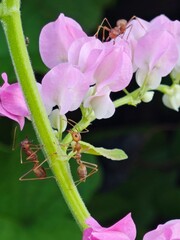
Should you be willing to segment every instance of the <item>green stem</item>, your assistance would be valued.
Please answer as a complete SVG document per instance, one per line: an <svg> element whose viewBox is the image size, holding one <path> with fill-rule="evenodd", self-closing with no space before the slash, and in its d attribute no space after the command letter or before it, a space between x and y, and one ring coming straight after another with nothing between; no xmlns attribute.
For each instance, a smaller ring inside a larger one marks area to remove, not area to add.
<svg viewBox="0 0 180 240"><path fill-rule="evenodd" d="M21 85L31 116L32 121L38 137L42 144L45 152L47 155L48 161L56 180L58 185L61 190L66 202L75 218L81 229L87 228L87 225L85 223L85 219L90 216L90 215L83 202L81 198L73 181L69 168L68 161L64 158L65 154L59 146L58 142L53 133L44 107L37 88L36 82L30 61L25 43L25 39L23 33L20 15L20 0L3 0L0 5L1 20L3 24L4 31L6 36L12 60L18 80Z"/></svg>
<svg viewBox="0 0 180 240"><path fill-rule="evenodd" d="M135 106L141 102L141 88L139 88L133 91L134 92L129 93L125 96L121 98L114 101L114 104L116 108L121 107L119 106L127 105L125 104Z"/></svg>

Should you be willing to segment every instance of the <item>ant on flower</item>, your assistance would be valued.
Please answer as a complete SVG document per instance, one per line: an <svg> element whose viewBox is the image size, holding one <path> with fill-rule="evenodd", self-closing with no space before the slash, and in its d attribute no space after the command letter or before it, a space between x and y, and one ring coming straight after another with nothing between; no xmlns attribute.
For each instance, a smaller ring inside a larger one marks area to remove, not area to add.
<svg viewBox="0 0 180 240"><path fill-rule="evenodd" d="M104 18L100 25L99 26L96 33L95 34L96 37L98 38L99 31L102 29L102 41L108 41L112 39L116 40L115 39L119 36L122 35L122 37L123 37L127 29L130 28L128 35L128 37L130 33L132 28L132 24L130 24L133 20L137 20L138 21L140 25L142 25L139 21L137 17L135 16L132 16L128 22L126 19L121 19L117 20L116 25L115 27L112 27L107 18ZM105 35L105 31L109 32L108 33L108 37L106 39ZM104 26L104 23L107 23L108 26Z"/></svg>
<svg viewBox="0 0 180 240"><path fill-rule="evenodd" d="M46 169L48 168L44 168L42 165L47 161L47 158L43 161L40 163L37 153L42 147L42 146L36 144L32 144L27 137L22 141L21 140L20 147L21 145L20 160L21 164L23 164L31 162L33 165L32 169L31 169L20 177L19 179L20 181L35 180L42 180L54 177L52 176L47 176ZM35 174L36 178L24 178L31 173L32 172ZM22 151L25 153L26 157L26 162L23 161L22 155ZM13 143L13 150L15 149ZM16 128L15 131L14 136L16 133ZM15 135L14 138L15 140Z"/></svg>

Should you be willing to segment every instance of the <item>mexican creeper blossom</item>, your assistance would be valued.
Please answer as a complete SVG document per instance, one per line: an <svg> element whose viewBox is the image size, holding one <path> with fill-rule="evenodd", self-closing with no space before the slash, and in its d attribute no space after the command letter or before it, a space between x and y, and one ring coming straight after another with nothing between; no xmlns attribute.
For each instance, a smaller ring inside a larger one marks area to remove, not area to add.
<svg viewBox="0 0 180 240"><path fill-rule="evenodd" d="M51 68L62 62L66 62L68 57L68 50L73 41L77 39L78 38L84 37L86 36L85 32L83 32L81 27L77 22L70 18L64 16L64 14L60 14L60 15L56 21L48 23L48 24L44 26L40 34L39 45L40 49L40 53L43 61L45 63L47 67Z"/></svg>
<svg viewBox="0 0 180 240"><path fill-rule="evenodd" d="M83 240L134 240L136 236L136 228L134 223L131 217L131 214L129 214L115 224L110 227L106 228L99 225L99 224L96 220L91 217L90 217L86 220L87 226L88 224L90 228L85 229L83 235Z"/></svg>
<svg viewBox="0 0 180 240"><path fill-rule="evenodd" d="M20 87L18 83L15 83L10 85L8 82L7 74L5 73L4 72L1 76L4 81L4 83L0 89L0 116L4 116L9 118L15 121L20 125L20 129L22 130L25 122L25 117L27 117L30 115L29 114L23 95Z"/></svg>
<svg viewBox="0 0 180 240"><path fill-rule="evenodd" d="M150 24L150 29L157 29L157 28L162 30L163 29L169 32L174 38L176 42L176 44L178 51L178 60L173 70L173 71L178 72L180 72L180 21L176 20L175 21L171 21L169 18L164 15L160 15L153 19Z"/></svg>
<svg viewBox="0 0 180 240"><path fill-rule="evenodd" d="M166 94L164 94L162 100L165 106L171 109L178 111L180 106L180 85L174 84L173 86L168 89Z"/></svg>
<svg viewBox="0 0 180 240"><path fill-rule="evenodd" d="M161 79L169 74L175 66L177 62L178 58L178 51L175 39L168 31L159 29L154 29L146 33L142 38L140 38L138 42L135 50L134 57L135 64L138 68L136 75L136 80L139 86L144 85L151 89L155 89L160 85Z"/></svg>
<svg viewBox="0 0 180 240"><path fill-rule="evenodd" d="M81 71L71 65L67 63L63 63L61 64L56 66L49 71L44 77L42 81L42 87L41 91L44 103L46 107L47 113L50 114L54 106L58 106L59 107L60 115L64 115L65 114L69 111L73 111L77 109L80 105L86 92L88 91L89 85Z"/></svg>
<svg viewBox="0 0 180 240"><path fill-rule="evenodd" d="M180 220L172 220L170 221L169 221L164 224L159 225L156 229L149 232L144 235L143 240L180 240Z"/></svg>
<svg viewBox="0 0 180 240"><path fill-rule="evenodd" d="M84 100L84 107L92 107L95 113L97 119L106 118L110 117L115 113L115 108L113 103L109 96L111 92L117 92L123 89L128 86L132 78L133 71L131 59L131 53L129 45L123 40L116 44L112 44L114 42L104 43L104 48L101 54L101 60L98 64L94 72L93 76L95 84L92 94L87 96Z"/></svg>
<svg viewBox="0 0 180 240"><path fill-rule="evenodd" d="M91 107L94 111L97 118L107 118L113 115L115 109L112 101L110 98L110 93L122 90L124 88L129 84L132 76L131 49L125 41L115 45L112 43L103 43L94 37L88 37L81 28L75 21L60 14L59 18L54 22L46 25L42 30L40 36L40 53L43 61L51 69L42 80L42 94L48 114L52 110L55 105L58 105L61 114L65 114L78 108L82 103L85 108ZM72 72L79 72L80 77L78 81L77 74L61 74L65 66L66 61L66 68L71 69Z"/></svg>

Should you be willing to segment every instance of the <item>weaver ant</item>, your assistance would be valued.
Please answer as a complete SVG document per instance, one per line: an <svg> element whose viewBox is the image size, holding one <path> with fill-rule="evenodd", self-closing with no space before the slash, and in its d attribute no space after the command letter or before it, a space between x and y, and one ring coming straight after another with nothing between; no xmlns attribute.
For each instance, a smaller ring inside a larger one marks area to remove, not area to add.
<svg viewBox="0 0 180 240"><path fill-rule="evenodd" d="M41 146L39 145L33 144L29 141L27 137L20 143L21 149L20 156L20 160L21 164L23 164L31 162L33 163L33 168L31 169L19 178L20 181L35 180L43 180L48 178L52 178L54 176L47 176L46 171L47 168L42 167L42 165L48 160L46 159L40 163L37 153L41 148ZM23 178L26 176L32 172L35 174L36 178ZM22 157L22 150L26 155L27 156L26 158L27 162L23 162ZM15 128L14 139L15 139L16 130ZM15 149L14 144L13 142L13 150Z"/></svg>
<svg viewBox="0 0 180 240"><path fill-rule="evenodd" d="M103 42L106 41L113 39L115 39L119 36L121 35L123 36L128 28L130 28L130 30L128 36L129 36L132 26L132 24L130 24L131 21L135 19L138 21L141 26L143 25L141 24L136 16L132 16L128 22L126 19L121 19L117 20L116 25L115 27L112 27L109 22L107 18L104 18L100 25L99 26L95 35L97 38L100 30L101 29L103 30L102 35L102 40ZM109 32L108 33L108 37L106 39L105 35L105 31ZM108 26L104 26L104 23L107 23Z"/></svg>
<svg viewBox="0 0 180 240"><path fill-rule="evenodd" d="M71 129L72 130L68 130L72 137L72 141L76 142L75 143L73 147L73 152L75 153L74 157L78 165L79 165L77 169L77 173L79 177L78 183L77 185L82 182L85 182L88 177L89 177L98 171L98 166L96 164L87 162L81 160L81 152L82 148L80 143L81 139L81 135L80 132L75 131ZM87 168L91 169L90 173L88 174Z"/></svg>

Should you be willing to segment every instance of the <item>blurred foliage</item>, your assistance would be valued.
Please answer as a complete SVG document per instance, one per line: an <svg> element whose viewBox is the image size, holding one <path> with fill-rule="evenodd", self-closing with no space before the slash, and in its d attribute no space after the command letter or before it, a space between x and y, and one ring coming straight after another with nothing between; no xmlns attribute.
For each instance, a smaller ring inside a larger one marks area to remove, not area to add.
<svg viewBox="0 0 180 240"><path fill-rule="evenodd" d="M32 164L30 163L20 165L20 141L24 140L26 136L36 144L36 138L33 132L31 124L27 124L23 132L16 134L15 139L15 150L12 151L13 136L14 134L13 126L11 135L8 133L11 144L9 145L0 143L0 159L1 163L0 174L0 191L1 195L0 200L0 239L9 240L14 240L15 238L24 240L33 239L40 240L42 239L47 240L59 238L66 239L81 239L81 233L61 195L54 179L21 181L17 179L32 168ZM90 178L89 178L85 184L80 184L78 187L85 202L86 202L92 197L100 182L100 174L97 174ZM73 158L70 163L75 180L78 179L76 173L77 166ZM86 161L95 162L95 159L88 156L86 156ZM39 153L39 159L43 160L43 154ZM31 173L27 178L33 178ZM47 174L51 177L50 169ZM24 155L23 157L24 161L26 161ZM3 123L1 122L1 128Z"/></svg>
<svg viewBox="0 0 180 240"><path fill-rule="evenodd" d="M111 145L122 146L126 151L129 156L129 159L119 162L104 159L96 159L84 154L82 158L86 161L98 163L99 168L104 171L99 171L95 174L87 179L86 183L81 183L78 187L82 197L86 203L92 215L104 226L109 226L130 212L137 226L138 240L142 239L143 234L147 231L154 228L159 224L174 218L180 218L180 164L179 160L180 154L179 144L180 140L180 126L176 125L158 126L131 127L121 128L115 128L110 131L103 131L93 130L86 134L83 134L83 139L97 145L106 146L106 142ZM53 179L20 182L18 178L33 167L29 164L20 165L20 149L19 144L26 136L36 144L36 137L29 122L23 131L15 136L15 150L12 152L12 147L14 135L14 125L0 118L1 129L8 129L4 126L8 126L9 130L1 137L4 143L0 142L0 157L1 161L0 176L0 191L1 195L0 202L0 239L11 240L15 237L23 240L34 239L38 240L42 239L47 240L54 239L58 237L65 239L81 240L81 234L66 205ZM77 167L76 162L72 159L70 163L74 178L77 179L76 171ZM43 156L39 152L39 158L43 161ZM110 183L113 178L114 182Z"/></svg>
<svg viewBox="0 0 180 240"><path fill-rule="evenodd" d="M106 140L111 141L116 140L116 144L125 142L130 146L123 146L126 148L129 159L125 160L124 165L121 162L118 167L117 163L111 162L104 166L104 179L101 191L94 195L88 206L93 216L106 226L108 226L114 223L129 212L131 212L137 228L138 235L137 240L141 240L144 233L157 227L157 225L176 218L180 218L180 151L179 147L180 137L180 125L163 125L153 126L149 126L136 128L128 127L120 131L115 130L113 137L109 136L107 131L99 135L104 139L106 133ZM117 179L117 181L110 185L109 187L110 179ZM126 141L136 135L131 141ZM132 144L136 146L134 150ZM124 177L119 178L119 174ZM115 137L119 136L119 140ZM105 180L109 178L109 182ZM102 158L101 163L104 161Z"/></svg>

